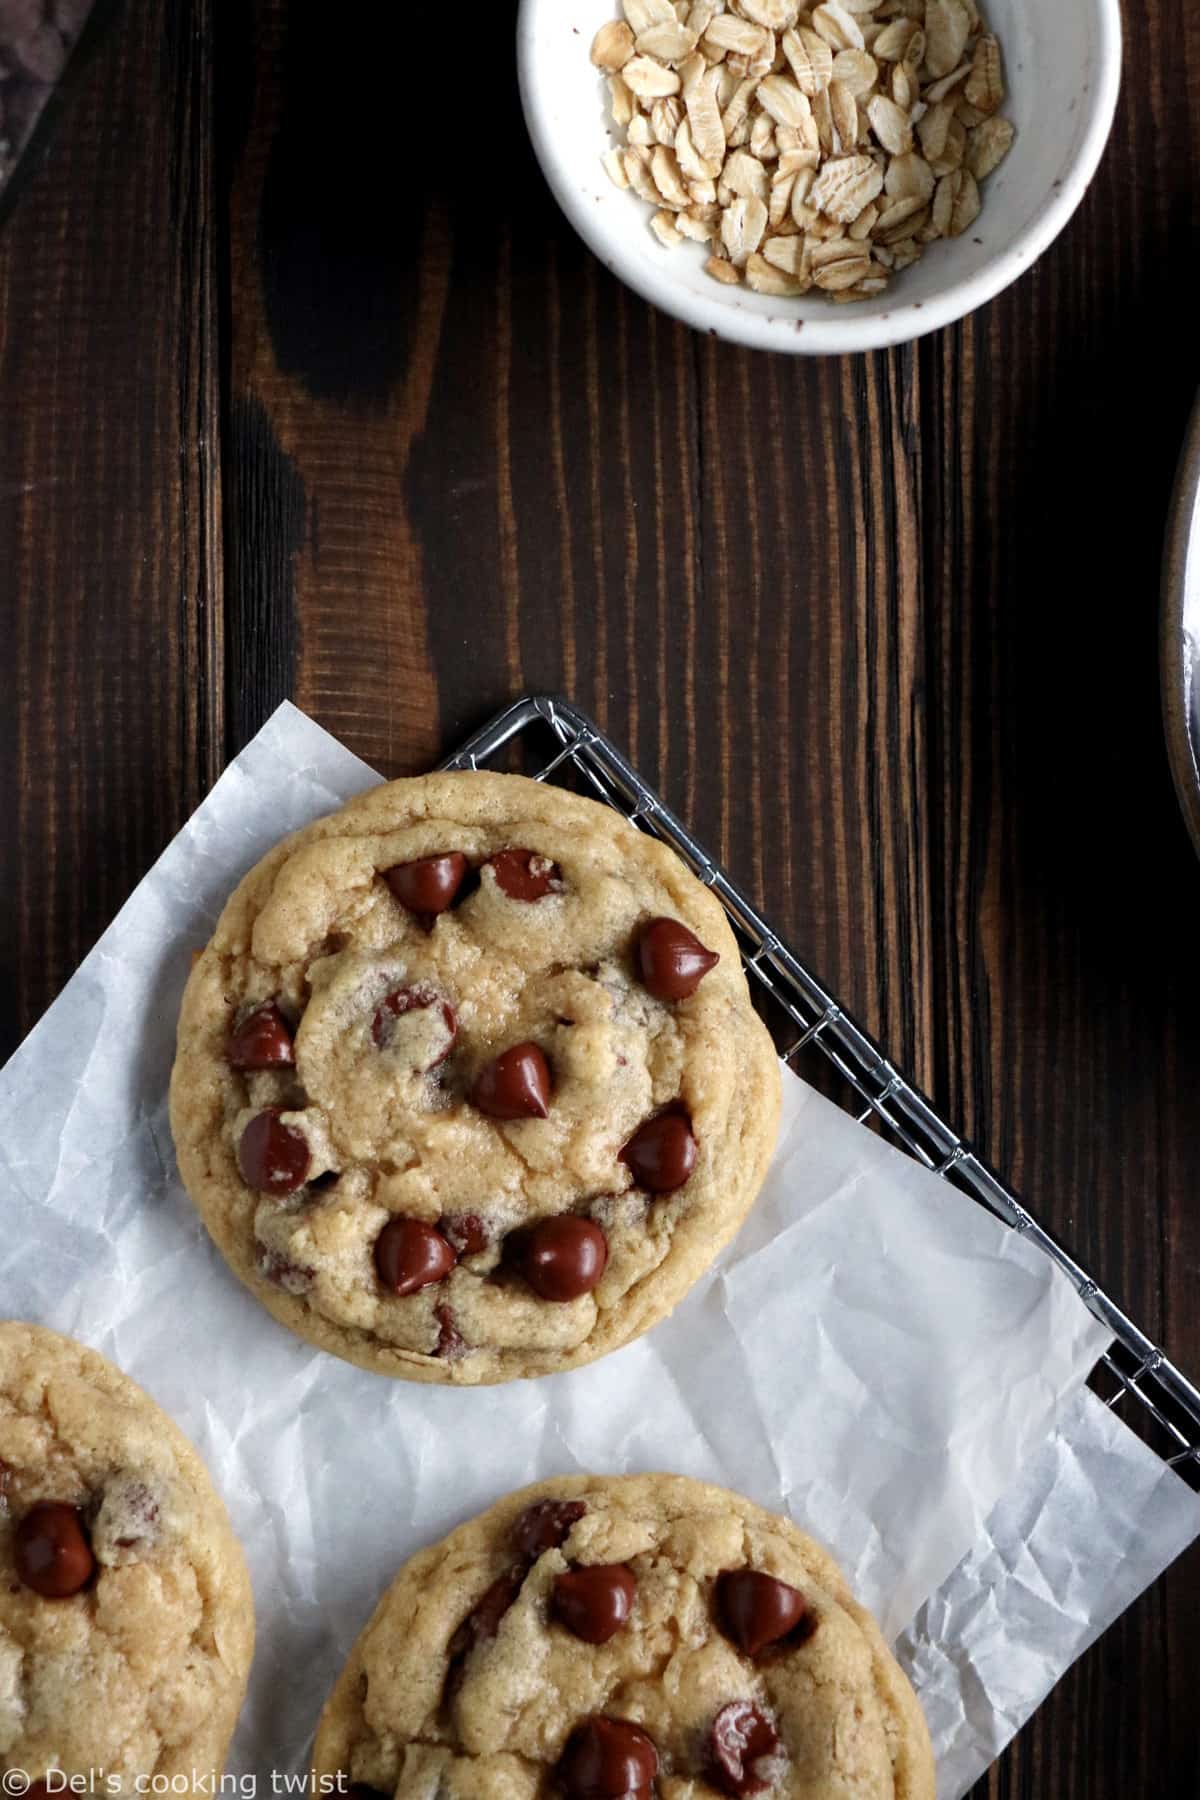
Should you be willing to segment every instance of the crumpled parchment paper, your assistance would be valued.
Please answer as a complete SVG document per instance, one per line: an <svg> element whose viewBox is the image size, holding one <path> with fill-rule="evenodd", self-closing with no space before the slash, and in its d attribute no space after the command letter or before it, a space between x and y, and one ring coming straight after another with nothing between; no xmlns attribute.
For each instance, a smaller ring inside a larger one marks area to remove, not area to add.
<svg viewBox="0 0 1200 1800"><path fill-rule="evenodd" d="M598 1365L538 1382L459 1392L391 1382L348 1366L295 1340L248 1297L210 1245L176 1175L165 1106L177 1008L193 948L203 944L232 885L276 840L379 778L293 707L285 704L229 767L0 1077L0 1175L9 1227L0 1243L5 1311L77 1335L143 1383L199 1446L229 1506L254 1576L260 1643L230 1769L259 1775L301 1767L321 1703L379 1593L406 1556L515 1486L560 1472L668 1469L724 1483L790 1516L832 1546L858 1592L902 1645L939 1743L943 1800L957 1800L1081 1649L1200 1529L1200 1502L1080 1386L1105 1344L1104 1331L1038 1250L786 1072L781 1140L763 1193L739 1237L668 1322Z"/></svg>

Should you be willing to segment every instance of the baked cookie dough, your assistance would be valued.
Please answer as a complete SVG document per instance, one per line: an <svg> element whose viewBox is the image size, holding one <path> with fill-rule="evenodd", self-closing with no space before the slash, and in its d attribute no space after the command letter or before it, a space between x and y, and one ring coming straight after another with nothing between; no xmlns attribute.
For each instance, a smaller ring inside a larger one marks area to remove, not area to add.
<svg viewBox="0 0 1200 1800"><path fill-rule="evenodd" d="M341 1774L357 1800L693 1800L761 1794L779 1800L934 1800L935 1775L928 1733L916 1698L868 1612L856 1604L830 1555L788 1522L725 1490L680 1477L654 1475L622 1478L576 1477L544 1482L507 1498L405 1564L357 1642L320 1719L313 1756L314 1791L330 1792L328 1778Z"/></svg>
<svg viewBox="0 0 1200 1800"><path fill-rule="evenodd" d="M99 1355L58 1334L29 1324L0 1322L0 1771L24 1771L36 1794L50 1772L90 1780L95 1792L135 1794L156 1778L200 1783L220 1773L245 1690L254 1639L252 1596L243 1557L205 1468L185 1437L140 1388Z"/></svg>
<svg viewBox="0 0 1200 1800"><path fill-rule="evenodd" d="M365 1367L409 1379L469 1385L544 1374L580 1365L627 1342L667 1315L741 1223L764 1177L776 1135L781 1082L770 1038L754 1011L724 909L668 849L598 803L516 776L468 772L397 781L374 790L281 843L238 886L192 972L182 1004L170 1113L183 1181L231 1268L277 1318L307 1340Z"/></svg>

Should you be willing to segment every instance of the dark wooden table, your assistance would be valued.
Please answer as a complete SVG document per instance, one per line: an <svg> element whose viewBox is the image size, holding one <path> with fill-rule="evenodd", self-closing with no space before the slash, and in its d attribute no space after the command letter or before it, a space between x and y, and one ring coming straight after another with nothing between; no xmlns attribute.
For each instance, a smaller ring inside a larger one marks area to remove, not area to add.
<svg viewBox="0 0 1200 1800"><path fill-rule="evenodd" d="M504 702L527 688L564 690L605 723L862 1019L1193 1375L1200 1371L1200 872L1175 809L1162 742L1156 655L1157 570L1172 471L1197 381L1195 261L1200 190L1200 9L1193 0L1131 0L1125 91L1113 144L1084 207L1057 246L1017 288L965 324L913 348L853 361L777 360L720 346L655 315L600 270L558 215L531 160L511 82L512 3L477 7L481 46L462 79L474 128L461 143L443 129L441 90L409 75L401 39L433 6L335 10L274 0L128 0L99 19L52 134L0 231L0 601L8 675L0 747L5 1048L33 1023L222 767L286 695L389 774L422 770ZM1200 1794L1198 1555L1176 1566L1075 1668L979 1792L1063 1800Z"/></svg>

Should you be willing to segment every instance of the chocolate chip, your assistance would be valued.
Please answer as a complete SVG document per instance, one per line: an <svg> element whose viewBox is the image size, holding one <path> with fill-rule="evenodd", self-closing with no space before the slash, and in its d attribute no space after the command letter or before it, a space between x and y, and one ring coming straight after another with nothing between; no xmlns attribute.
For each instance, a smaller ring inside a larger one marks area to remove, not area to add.
<svg viewBox="0 0 1200 1800"><path fill-rule="evenodd" d="M551 1607L552 1615L575 1636L588 1644L602 1645L612 1638L628 1618L636 1595L636 1579L626 1564L575 1566L554 1579Z"/></svg>
<svg viewBox="0 0 1200 1800"><path fill-rule="evenodd" d="M453 1049L457 1034L457 1017L453 1007L428 984L400 987L387 994L376 1009L372 1024L372 1036L376 1047L399 1053L408 1052L414 1068L419 1072L425 1072L445 1061ZM440 1020L423 1021L407 1032L398 1027L398 1021L414 1014L422 1014L440 1006Z"/></svg>
<svg viewBox="0 0 1200 1800"><path fill-rule="evenodd" d="M708 950L692 932L680 922L666 917L652 919L641 931L637 946L637 968L643 985L653 997L665 1002L676 1001L693 995L704 977L720 960L719 955Z"/></svg>
<svg viewBox="0 0 1200 1800"><path fill-rule="evenodd" d="M120 1548L128 1549L144 1543L155 1536L160 1514L159 1503L153 1492L144 1482L129 1480L121 1484L119 1491L112 1491L106 1498L105 1504L111 1501L125 1521L125 1534L115 1540Z"/></svg>
<svg viewBox="0 0 1200 1800"><path fill-rule="evenodd" d="M468 861L463 853L454 851L419 859L395 866L383 872L384 878L395 897L407 910L431 921L451 906L468 871Z"/></svg>
<svg viewBox="0 0 1200 1800"><path fill-rule="evenodd" d="M272 1107L263 1110L249 1121L238 1142L237 1159L244 1182L254 1190L282 1197L302 1186L307 1176L311 1160L308 1144L304 1134L281 1120L282 1107Z"/></svg>
<svg viewBox="0 0 1200 1800"><path fill-rule="evenodd" d="M480 1071L472 1088L470 1098L476 1108L490 1117L502 1120L515 1120L531 1117L544 1118L548 1115L552 1081L549 1065L543 1051L535 1043L527 1042L514 1046L497 1057Z"/></svg>
<svg viewBox="0 0 1200 1800"><path fill-rule="evenodd" d="M758 1706L748 1700L730 1702L719 1712L710 1729L707 1744L709 1776L717 1787L738 1799L764 1791L777 1776L780 1742L775 1726Z"/></svg>
<svg viewBox="0 0 1200 1800"><path fill-rule="evenodd" d="M498 886L505 895L514 900L530 903L538 901L562 889L563 883L560 867L551 860L528 849L505 849L488 859Z"/></svg>
<svg viewBox="0 0 1200 1800"><path fill-rule="evenodd" d="M480 1215L473 1213L453 1213L442 1216L438 1228L458 1252L461 1257L480 1254L488 1248L490 1241L489 1233Z"/></svg>
<svg viewBox="0 0 1200 1800"><path fill-rule="evenodd" d="M542 1220L521 1237L520 1268L526 1281L543 1300L559 1303L570 1302L593 1291L603 1276L608 1257L607 1242L601 1228L591 1221L572 1214L564 1214Z"/></svg>
<svg viewBox="0 0 1200 1800"><path fill-rule="evenodd" d="M485 1591L478 1603L456 1629L449 1643L449 1664L443 1692L443 1701L451 1701L461 1685L466 1660L477 1646L494 1638L504 1615L515 1601L520 1591L527 1570L519 1564L498 1577Z"/></svg>
<svg viewBox="0 0 1200 1800"><path fill-rule="evenodd" d="M668 1193L676 1190L688 1180L696 1165L697 1147L688 1116L681 1111L669 1110L646 1121L632 1136L619 1153L619 1159L629 1167L638 1185L652 1193Z"/></svg>
<svg viewBox="0 0 1200 1800"><path fill-rule="evenodd" d="M467 1345L457 1328L455 1315L448 1304L440 1303L434 1307L434 1315L439 1327L439 1336L434 1352L437 1357L447 1361L456 1361L467 1353Z"/></svg>
<svg viewBox="0 0 1200 1800"><path fill-rule="evenodd" d="M533 1561L547 1550L561 1547L566 1540L573 1525L586 1515L587 1508L585 1502L549 1499L533 1503L520 1514L513 1527L512 1540L518 1552Z"/></svg>
<svg viewBox="0 0 1200 1800"><path fill-rule="evenodd" d="M129 1470L118 1470L109 1477L96 1509L90 1532L91 1548L101 1566L121 1566L145 1557L159 1539L161 1506L159 1490L151 1487L141 1475Z"/></svg>
<svg viewBox="0 0 1200 1800"><path fill-rule="evenodd" d="M95 1570L95 1560L88 1537L83 1515L78 1507L63 1502L43 1501L34 1505L20 1522L14 1535L14 1558L17 1574L24 1584L45 1598L58 1599L75 1595L89 1583Z"/></svg>
<svg viewBox="0 0 1200 1800"><path fill-rule="evenodd" d="M444 1279L458 1260L452 1245L431 1225L415 1218L393 1217L383 1228L376 1240L374 1250L375 1267L381 1284L397 1297L405 1297Z"/></svg>
<svg viewBox="0 0 1200 1800"><path fill-rule="evenodd" d="M557 1767L557 1775L568 1800L649 1800L658 1768L658 1753L648 1733L630 1721L595 1715L576 1726L569 1737Z"/></svg>
<svg viewBox="0 0 1200 1800"><path fill-rule="evenodd" d="M227 1049L227 1061L234 1070L245 1072L293 1067L295 1063L294 1044L291 1032L276 1001L272 1000L259 1005L244 1018L231 1035Z"/></svg>
<svg viewBox="0 0 1200 1800"><path fill-rule="evenodd" d="M717 1619L723 1634L747 1655L754 1656L767 1646L789 1636L807 1618L807 1605L803 1595L795 1588L766 1574L748 1568L722 1572L715 1583Z"/></svg>
<svg viewBox="0 0 1200 1800"><path fill-rule="evenodd" d="M352 1783L342 1789L348 1800L392 1800L391 1791L386 1792L361 1783ZM340 1777L343 1782L345 1777Z"/></svg>
<svg viewBox="0 0 1200 1800"><path fill-rule="evenodd" d="M257 1247L255 1260L258 1273L265 1280L294 1295L298 1295L309 1290L315 1278L315 1269L308 1265L300 1264L272 1248L260 1243Z"/></svg>

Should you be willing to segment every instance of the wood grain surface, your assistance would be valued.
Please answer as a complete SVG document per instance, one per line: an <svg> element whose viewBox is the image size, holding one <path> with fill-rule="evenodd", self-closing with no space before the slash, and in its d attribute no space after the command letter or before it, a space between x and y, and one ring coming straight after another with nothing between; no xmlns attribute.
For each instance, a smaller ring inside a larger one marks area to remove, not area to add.
<svg viewBox="0 0 1200 1800"><path fill-rule="evenodd" d="M440 131L441 92L401 79L413 19L442 10L418 3L363 15L274 0L128 0L100 10L57 117L0 228L0 605L9 672L0 740L4 1048L33 1023L223 765L287 695L386 773L418 772L522 690L562 690L602 721L849 1006L1185 1368L1200 1373L1200 871L1177 814L1163 748L1156 648L1159 558L1173 469L1197 383L1194 279L1200 188L1200 10L1193 0L1131 0L1125 88L1114 140L1083 208L1058 244L1015 289L964 324L911 348L857 360L773 360L688 333L622 290L565 227L533 166L511 82L513 4L480 7L462 98L477 127L461 147ZM1124 1800L1200 1794L1200 1613L1192 1554L1086 1655L978 1790L995 1800ZM438 146L413 175L405 134Z"/></svg>

